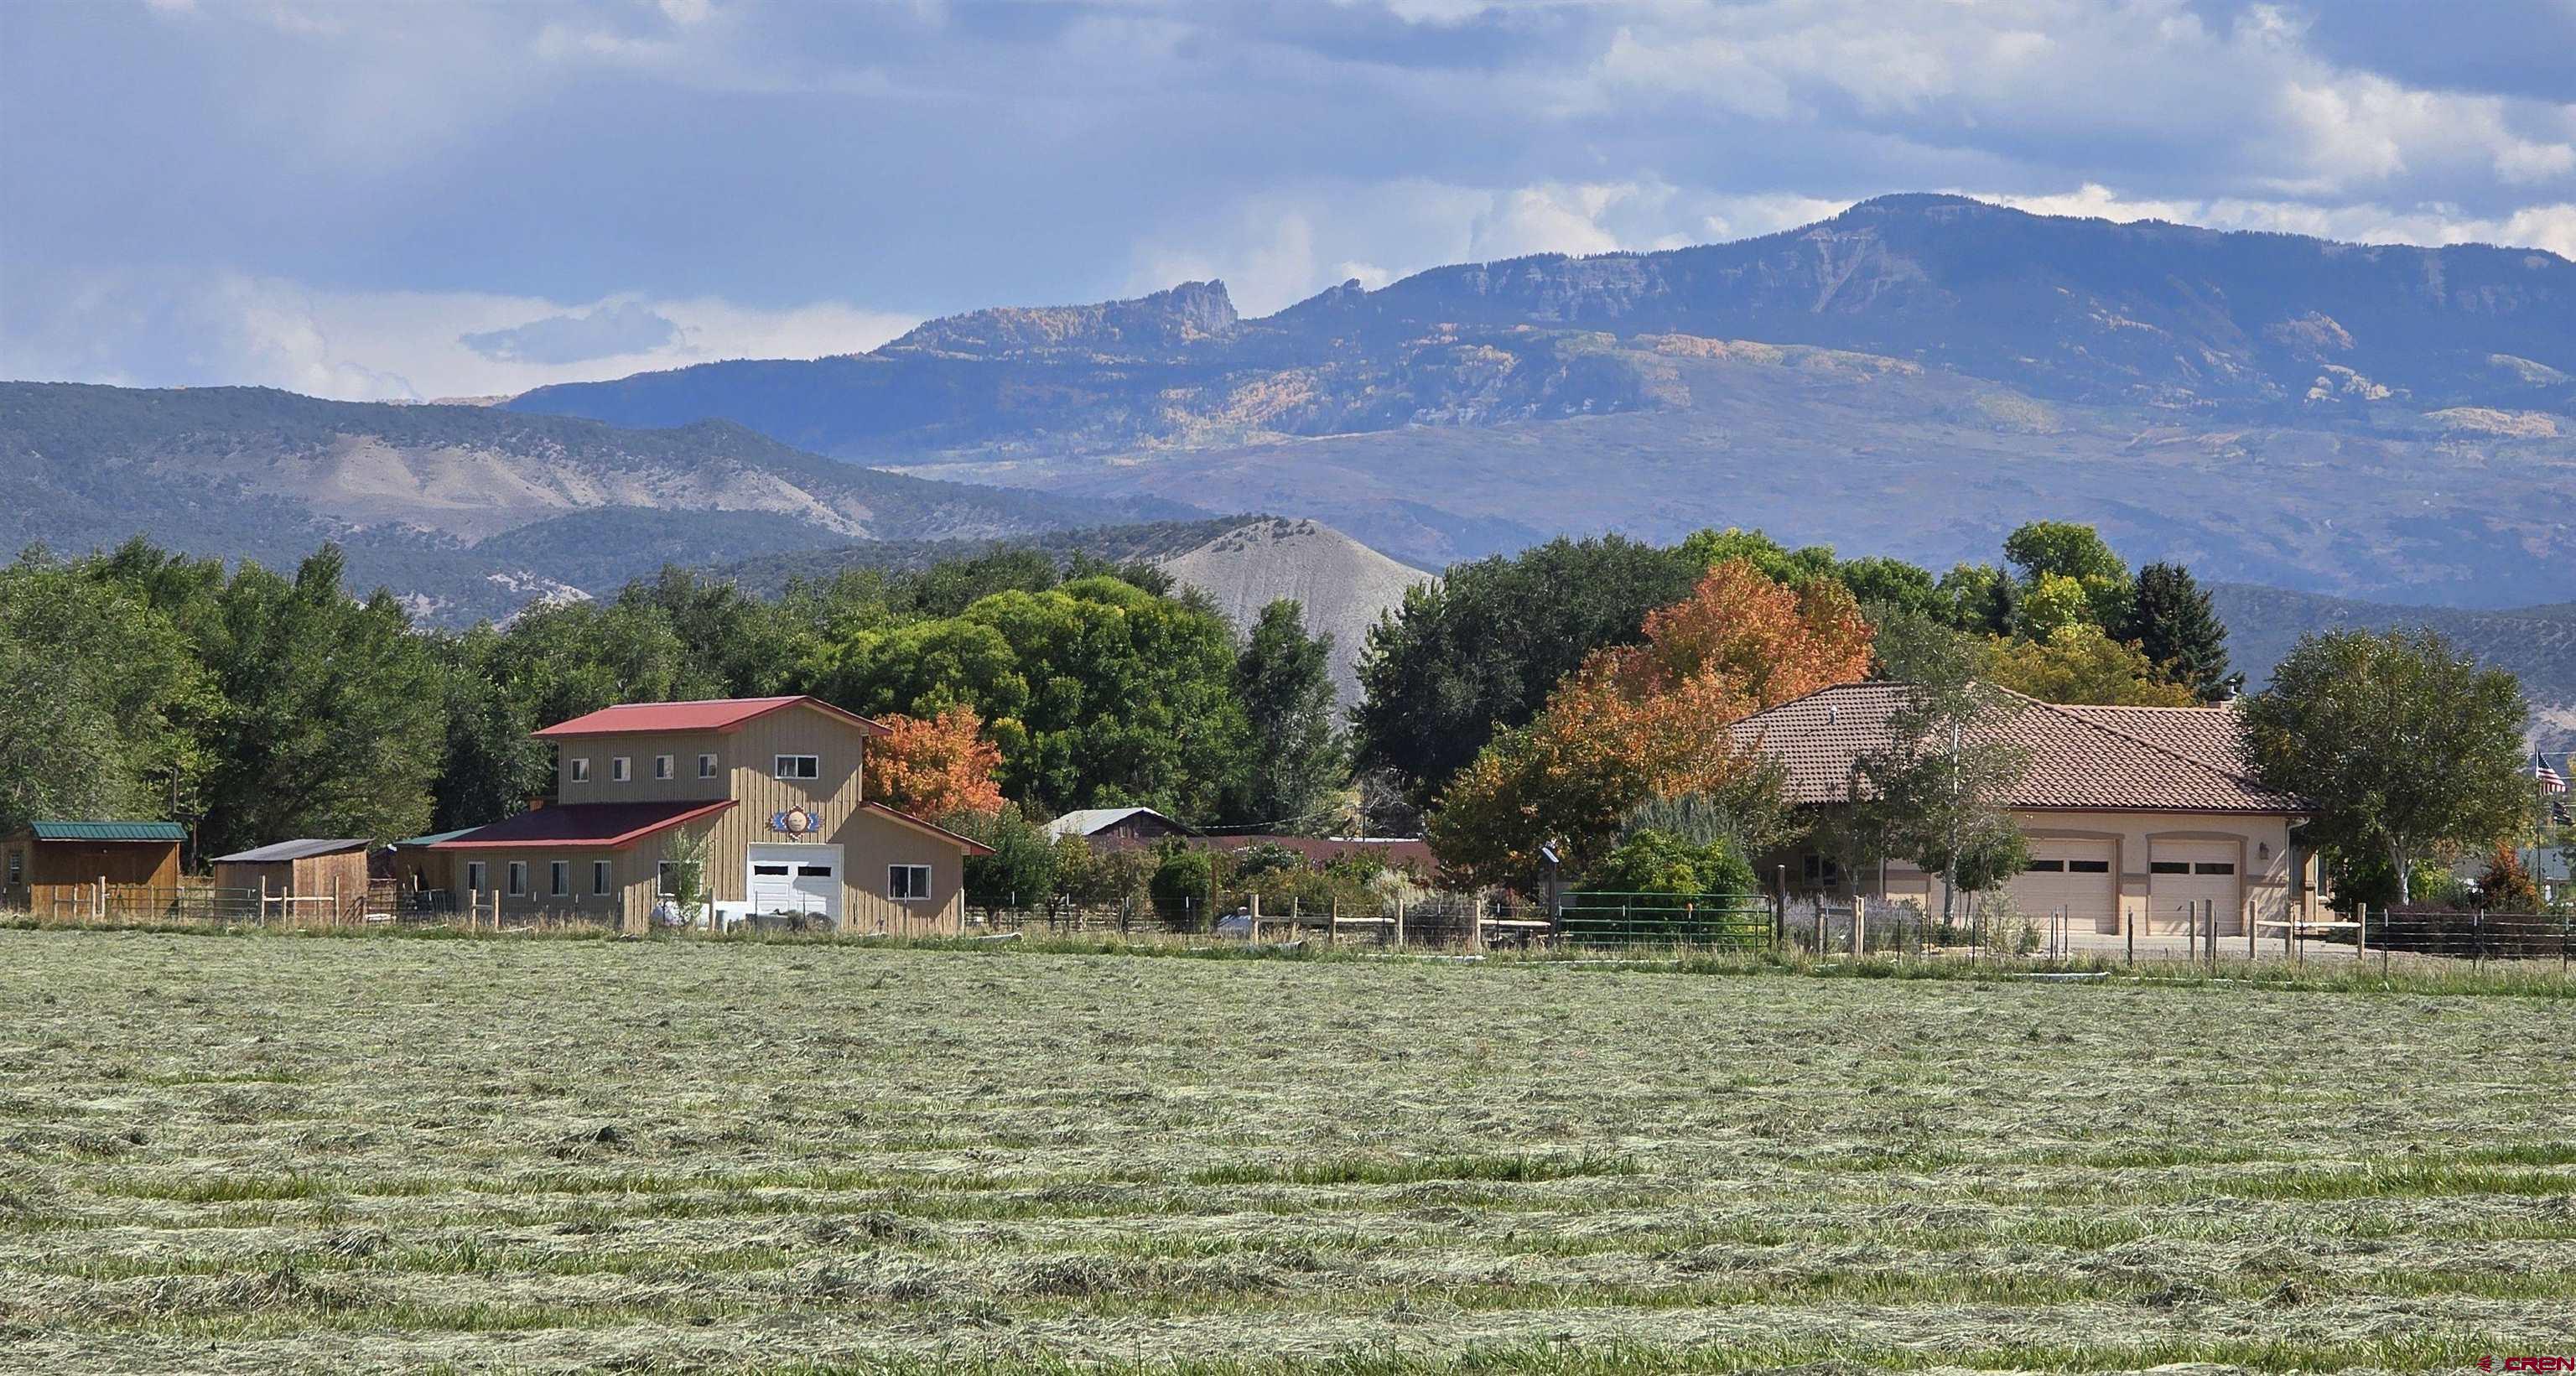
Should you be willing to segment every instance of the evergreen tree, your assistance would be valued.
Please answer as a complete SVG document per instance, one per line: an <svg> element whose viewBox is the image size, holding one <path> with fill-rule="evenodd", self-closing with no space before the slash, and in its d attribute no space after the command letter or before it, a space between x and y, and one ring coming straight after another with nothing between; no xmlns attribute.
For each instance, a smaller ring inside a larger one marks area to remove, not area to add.
<svg viewBox="0 0 2576 1376"><path fill-rule="evenodd" d="M1303 627L1300 603L1282 598L1264 607L1235 663L1235 691L1250 721L1251 741L1233 820L1295 833L1324 834L1334 799L1346 776L1346 752L1335 728L1330 636L1309 636Z"/></svg>
<svg viewBox="0 0 2576 1376"><path fill-rule="evenodd" d="M2170 681L2186 687L2202 702L2217 702L2233 696L2243 687L2244 675L2230 670L2226 629L2214 612L2211 597L2182 565L2156 562L2141 569L2137 577L2134 606L2124 637L2137 643L2151 664Z"/></svg>

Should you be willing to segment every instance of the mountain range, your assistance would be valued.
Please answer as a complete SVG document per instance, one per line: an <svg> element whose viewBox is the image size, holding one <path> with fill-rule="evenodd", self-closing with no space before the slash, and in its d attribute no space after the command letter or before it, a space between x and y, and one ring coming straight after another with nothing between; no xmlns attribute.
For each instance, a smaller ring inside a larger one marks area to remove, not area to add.
<svg viewBox="0 0 2576 1376"><path fill-rule="evenodd" d="M2040 216L1953 196L1884 196L1805 228L1730 244L1577 258L1553 255L1432 269L1371 291L1349 282L1263 319L1240 318L1220 282L1195 282L1133 300L1075 307L990 309L930 322L870 353L810 361L738 361L536 390L507 403L514 410L663 428L724 418L814 453L933 477L1018 486L1094 499L1175 498L1203 508L1311 515L1419 567L1516 547L1561 531L1615 528L1652 539L1725 523L1934 563L1991 555L2005 529L2034 515L2092 521L2137 558L2182 558L2212 576L2346 595L2492 606L2547 599L2576 579L2576 262L2536 250L2475 246L2416 248Z"/></svg>

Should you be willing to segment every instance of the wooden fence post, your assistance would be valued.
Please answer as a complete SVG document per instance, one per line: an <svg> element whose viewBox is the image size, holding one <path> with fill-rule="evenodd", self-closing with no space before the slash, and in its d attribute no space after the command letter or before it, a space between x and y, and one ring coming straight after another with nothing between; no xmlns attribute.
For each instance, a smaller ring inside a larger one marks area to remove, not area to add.
<svg viewBox="0 0 2576 1376"><path fill-rule="evenodd" d="M1247 943L1257 943L1262 919L1260 897L1256 891L1249 895L1248 913L1250 918L1247 933Z"/></svg>
<svg viewBox="0 0 2576 1376"><path fill-rule="evenodd" d="M1865 932L1866 924L1865 912L1866 898L1855 891L1853 902L1853 929L1852 954L1856 960L1862 957L1866 950Z"/></svg>
<svg viewBox="0 0 2576 1376"><path fill-rule="evenodd" d="M1404 949L1406 942L1406 915L1407 907L1405 898L1399 897L1397 903L1394 937L1397 949Z"/></svg>

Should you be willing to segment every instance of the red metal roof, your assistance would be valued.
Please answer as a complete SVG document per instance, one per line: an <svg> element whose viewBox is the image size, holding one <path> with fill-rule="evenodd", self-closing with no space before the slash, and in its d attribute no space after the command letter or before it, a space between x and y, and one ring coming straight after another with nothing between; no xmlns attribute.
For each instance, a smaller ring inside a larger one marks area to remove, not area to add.
<svg viewBox="0 0 2576 1376"><path fill-rule="evenodd" d="M774 697L625 704L605 708L537 730L534 736L547 739L645 733L729 732L752 720L803 703L876 736L888 734L883 725L810 696L792 695Z"/></svg>
<svg viewBox="0 0 2576 1376"><path fill-rule="evenodd" d="M432 843L430 849L520 848L539 846L623 849L645 836L696 819L717 814L736 805L733 799L569 804L539 808Z"/></svg>
<svg viewBox="0 0 2576 1376"><path fill-rule="evenodd" d="M989 856L995 853L991 847L931 822L878 802L863 800L859 805L862 810L887 816L907 825L955 842L972 855Z"/></svg>

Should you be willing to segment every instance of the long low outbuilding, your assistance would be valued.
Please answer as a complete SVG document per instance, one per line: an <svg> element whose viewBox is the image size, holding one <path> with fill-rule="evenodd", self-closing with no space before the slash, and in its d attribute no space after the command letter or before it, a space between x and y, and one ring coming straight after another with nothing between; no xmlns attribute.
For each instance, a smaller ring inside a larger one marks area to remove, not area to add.
<svg viewBox="0 0 2576 1376"><path fill-rule="evenodd" d="M300 838L213 858L213 882L218 889L257 890L263 897L285 899L345 916L361 911L369 891L370 838ZM299 916L321 915L307 910Z"/></svg>

